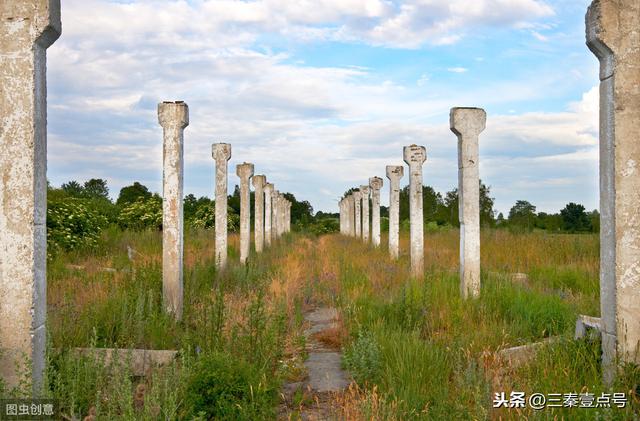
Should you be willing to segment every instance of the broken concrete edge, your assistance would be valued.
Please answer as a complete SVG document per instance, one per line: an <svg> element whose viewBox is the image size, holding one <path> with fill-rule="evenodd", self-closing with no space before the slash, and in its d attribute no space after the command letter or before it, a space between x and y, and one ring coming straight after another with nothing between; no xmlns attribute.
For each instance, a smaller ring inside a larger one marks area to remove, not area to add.
<svg viewBox="0 0 640 421"><path fill-rule="evenodd" d="M541 341L503 349L498 351L496 355L498 360L512 368L517 368L529 362L535 358L540 349L547 345L557 343L566 338L560 336L547 337Z"/></svg>
<svg viewBox="0 0 640 421"><path fill-rule="evenodd" d="M124 349L122 348L73 348L66 350L75 356L82 356L94 358L94 361L100 361L106 366L111 366L120 362L124 362L131 372L132 375L140 377L148 375L151 369L162 366L169 365L177 358L179 351L173 350ZM54 352L65 352L62 350L58 349L54 349Z"/></svg>
<svg viewBox="0 0 640 421"><path fill-rule="evenodd" d="M594 339L600 338L602 333L602 328L601 319L598 317L589 316L585 315L578 315L576 322L575 328L574 339L578 340L579 339L587 338Z"/></svg>

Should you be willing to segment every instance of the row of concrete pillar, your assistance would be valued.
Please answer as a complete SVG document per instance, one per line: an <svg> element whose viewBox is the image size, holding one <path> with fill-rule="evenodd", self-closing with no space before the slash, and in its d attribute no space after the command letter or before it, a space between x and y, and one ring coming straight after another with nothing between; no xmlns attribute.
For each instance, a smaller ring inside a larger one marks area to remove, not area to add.
<svg viewBox="0 0 640 421"><path fill-rule="evenodd" d="M158 104L158 120L163 129L163 298L164 308L178 320L182 318L183 306L183 178L184 162L183 157L184 129L189 125L189 113L188 106L184 101L166 102ZM260 252L283 234L290 231L290 214L291 204L267 179L265 175L254 175L254 164L246 162L236 165L236 174L239 178L240 194L240 263L245 264L249 256L251 247L250 228L250 180L255 188L254 216L254 240L256 253ZM228 162L231 157L231 145L226 143L217 143L212 145L212 155L215 161L215 261L217 269L222 270L227 265L228 245L228 231L227 227L228 215Z"/></svg>
<svg viewBox="0 0 640 421"><path fill-rule="evenodd" d="M480 243L478 135L485 129L486 113L481 108L452 108L450 114L450 128L456 134L458 141L460 243L460 267L461 293L463 297L478 296L480 289ZM403 147L403 158L409 169L410 246L411 275L417 277L423 277L424 270L423 164L427 160L425 146L411 145ZM372 242L375 247L380 245L380 190L382 186L382 178L372 177L369 182L342 199L339 203L341 234L360 237L366 244L369 240L369 195L372 202ZM389 224L388 249L391 257L396 260L399 255L399 204L400 180L405 173L402 165L388 165L386 169L386 175L389 180Z"/></svg>
<svg viewBox="0 0 640 421"><path fill-rule="evenodd" d="M25 361L31 370L30 380L35 395L40 391L45 366L46 270L46 50L61 34L60 1L22 0L7 0L0 10L0 49L0 88L0 105L0 194L0 375L8 388L20 383L19 372ZM640 144L637 139L640 128L640 75L638 71L640 56L640 5L637 0L593 0L587 15L587 44L600 61L600 189L601 233L600 276L603 360L605 379L613 379L617 361L640 363L640 206ZM477 265L468 254L479 256L479 241L467 240L479 234L475 197L477 161L463 157L472 151L465 144L467 126L456 118L455 113L452 117L459 140L460 200L470 206L461 205L461 272L466 279L466 269ZM405 161L409 162L411 193L411 245L412 273L422 274L423 247L421 194L422 164L426 158L424 148L413 145L405 149ZM226 261L226 208L218 202L216 208L216 255L219 266ZM355 217L361 204L355 193L348 200L344 228L350 235L360 235L362 227ZM230 147L221 147L224 165L216 169L216 197L226 203L226 163L230 155ZM182 190L181 181L166 188L175 199L165 201L165 208L175 206L175 215L167 215L166 224L181 227L180 207L174 197ZM179 228L168 240L167 253L172 250L182 256L181 232ZM272 216L271 232L285 232L287 224ZM473 278L468 283L462 280L463 290L475 294L479 286ZM185 120L176 109L179 124L167 125L170 137ZM282 206L280 216L289 212L276 194L275 206ZM182 153L181 147L164 151L172 157ZM390 253L394 253L391 244L397 232L395 228L390 233ZM159 114L161 123L173 111ZM174 180L181 179L169 171L166 176ZM470 124L471 133L478 126ZM266 211L269 196L265 193ZM269 214L265 211L265 227ZM272 237L265 235L265 244ZM176 291L172 284L167 290ZM214 157L218 150L214 145Z"/></svg>

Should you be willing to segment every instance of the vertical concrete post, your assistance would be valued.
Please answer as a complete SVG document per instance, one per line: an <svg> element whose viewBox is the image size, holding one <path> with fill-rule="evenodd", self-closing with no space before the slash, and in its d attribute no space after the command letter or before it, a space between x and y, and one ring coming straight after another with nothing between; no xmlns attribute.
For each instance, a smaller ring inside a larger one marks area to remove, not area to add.
<svg viewBox="0 0 640 421"><path fill-rule="evenodd" d="M231 145L224 143L212 144L212 154L215 161L215 255L216 265L218 269L222 269L226 266L227 258L228 237L227 226L227 214L228 172L228 161L231 156Z"/></svg>
<svg viewBox="0 0 640 421"><path fill-rule="evenodd" d="M399 207L400 185L400 180L403 176L404 171L402 166L386 166L386 176L390 181L389 188L389 251L390 255L393 259L397 259L399 255Z"/></svg>
<svg viewBox="0 0 640 421"><path fill-rule="evenodd" d="M486 128L486 114L484 110L479 108L465 108L457 107L450 110L450 129L458 138L458 184L460 235L460 290L463 298L476 297L480 294L480 218L479 169L479 147L478 142L479 134Z"/></svg>
<svg viewBox="0 0 640 421"><path fill-rule="evenodd" d="M177 320L181 320L183 309L183 175L184 171L183 150L184 129L189 123L189 114L187 104L180 101L175 102L165 102L158 104L158 120L163 129L163 220L162 224L163 238L163 305L166 311L173 314Z"/></svg>
<svg viewBox="0 0 640 421"><path fill-rule="evenodd" d="M274 185L271 183L266 183L264 187L264 238L266 246L271 246L272 236L273 223L272 218L272 199L274 191Z"/></svg>
<svg viewBox="0 0 640 421"><path fill-rule="evenodd" d="M254 187L254 194L255 198L254 209L254 239L256 252L259 253L263 251L264 245L264 206L265 202L264 193L264 187L266 183L266 176L262 175L257 175L252 178L252 183Z"/></svg>
<svg viewBox="0 0 640 421"><path fill-rule="evenodd" d="M355 199L353 194L349 194L347 197L347 203L348 235L355 237L356 233L355 232Z"/></svg>
<svg viewBox="0 0 640 421"><path fill-rule="evenodd" d="M272 197L272 241L275 241L279 236L278 228L279 222L279 200L280 194L278 190L274 190Z"/></svg>
<svg viewBox="0 0 640 421"><path fill-rule="evenodd" d="M362 237L364 242L367 243L369 242L370 234L370 222L369 211L370 207L369 202L369 197L370 189L368 185L360 185L360 191L362 195L362 203L361 207L362 217Z"/></svg>
<svg viewBox="0 0 640 421"><path fill-rule="evenodd" d="M289 201L287 201L287 210L286 227L286 231L289 232L291 231L291 211L292 203Z"/></svg>
<svg viewBox="0 0 640 421"><path fill-rule="evenodd" d="M354 200L354 205L355 213L354 217L355 227L355 234L356 238L362 238L362 216L361 214L362 194L358 189L352 193Z"/></svg>
<svg viewBox="0 0 640 421"><path fill-rule="evenodd" d="M612 382L616 372L616 361L640 364L640 161L640 3L636 0L594 0L589 8L586 17L586 33L587 45L600 61L600 207L601 217L600 240L600 291L602 324L603 370L605 381Z"/></svg>
<svg viewBox="0 0 640 421"><path fill-rule="evenodd" d="M414 277L422 277L424 273L424 242L423 199L423 174L422 166L426 159L426 150L424 146L410 145L403 148L404 161L408 164L410 180L409 188L410 194L410 244L411 272Z"/></svg>
<svg viewBox="0 0 640 421"><path fill-rule="evenodd" d="M340 234L344 235L344 202L342 198L339 202L339 218Z"/></svg>
<svg viewBox="0 0 640 421"><path fill-rule="evenodd" d="M243 265L249 257L251 240L250 239L250 179L254 173L254 164L245 162L236 166L236 173L240 180L240 261Z"/></svg>
<svg viewBox="0 0 640 421"><path fill-rule="evenodd" d="M382 178L378 177L373 177L369 179L369 185L371 190L372 206L372 226L371 230L372 242L375 247L378 247L380 244L380 190L383 186L383 182Z"/></svg>
<svg viewBox="0 0 640 421"><path fill-rule="evenodd" d="M46 334L45 326L46 312L46 199L47 191L46 168L47 127L46 50L61 35L60 0L24 0L18 1L0 2L0 101L0 349L0 376L9 390L23 382L30 385L34 395L40 395L44 373Z"/></svg>

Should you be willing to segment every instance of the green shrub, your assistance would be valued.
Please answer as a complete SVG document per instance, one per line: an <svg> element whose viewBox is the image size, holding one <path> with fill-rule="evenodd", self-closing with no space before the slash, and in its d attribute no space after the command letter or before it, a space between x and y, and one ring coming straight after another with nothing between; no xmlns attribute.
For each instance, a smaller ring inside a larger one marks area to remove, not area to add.
<svg viewBox="0 0 640 421"><path fill-rule="evenodd" d="M235 356L220 352L202 355L197 363L193 374L189 380L187 387L186 403L191 410L192 416L207 419L228 419L239 420L268 419L272 414L272 408L276 395L275 390L269 387L266 378L256 367L251 365Z"/></svg>
<svg viewBox="0 0 640 421"><path fill-rule="evenodd" d="M47 209L47 234L48 250L50 255L54 254L62 250L69 251L79 249L94 249L97 245L101 230L106 226L108 222L106 217L91 209L84 199L66 198L59 201L49 201Z"/></svg>
<svg viewBox="0 0 640 421"><path fill-rule="evenodd" d="M357 382L362 383L367 381L374 382L378 377L381 367L381 355L378 343L372 334L368 331L360 330L356 339L350 345L347 349L343 357L346 368L352 373Z"/></svg>
<svg viewBox="0 0 640 421"><path fill-rule="evenodd" d="M215 224L215 203L211 202L198 207L193 217L189 222L190 225L195 228L208 229L214 228ZM239 215L230 207L228 207L227 212L228 215L227 220L227 229L232 232L238 231L239 227Z"/></svg>
<svg viewBox="0 0 640 421"><path fill-rule="evenodd" d="M124 207L117 218L118 224L122 229L140 230L148 228L155 229L161 229L162 225L162 200L157 194L149 198L139 198L134 202Z"/></svg>

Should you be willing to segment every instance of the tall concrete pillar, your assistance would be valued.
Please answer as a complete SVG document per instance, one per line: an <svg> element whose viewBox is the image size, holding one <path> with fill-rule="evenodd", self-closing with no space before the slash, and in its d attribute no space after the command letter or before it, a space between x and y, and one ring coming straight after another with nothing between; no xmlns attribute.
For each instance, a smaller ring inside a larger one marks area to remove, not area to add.
<svg viewBox="0 0 640 421"><path fill-rule="evenodd" d="M389 251L390 255L393 259L397 259L399 255L399 208L400 186L400 180L403 176L404 171L402 166L386 166L386 177L390 180L389 199Z"/></svg>
<svg viewBox="0 0 640 421"><path fill-rule="evenodd" d="M246 162L236 166L236 173L240 180L240 261L243 265L249 256L251 243L250 236L250 179L254 173L254 165Z"/></svg>
<svg viewBox="0 0 640 421"><path fill-rule="evenodd" d="M264 187L264 236L265 244L267 247L271 245L272 239L273 220L272 219L272 199L274 191L274 185L271 183L266 183Z"/></svg>
<svg viewBox="0 0 640 421"><path fill-rule="evenodd" d="M227 258L228 237L227 226L227 215L228 171L228 161L231 156L231 145L224 143L212 144L212 154L215 161L215 255L216 265L219 270L226 266Z"/></svg>
<svg viewBox="0 0 640 421"><path fill-rule="evenodd" d="M460 235L460 286L462 298L477 297L480 293L480 219L479 170L479 149L478 142L479 134L486 128L486 114L484 110L479 108L463 108L459 107L450 109L450 129L458 138L458 184Z"/></svg>
<svg viewBox="0 0 640 421"><path fill-rule="evenodd" d="M189 125L189 114L187 104L181 101L176 102L163 102L158 105L158 120L163 129L163 220L162 224L163 238L163 305L166 311L173 314L178 321L182 318L183 306L183 175L184 171L183 152L183 129Z"/></svg>
<svg viewBox="0 0 640 421"><path fill-rule="evenodd" d="M259 253L263 251L264 245L264 206L265 202L264 193L264 187L266 183L266 176L262 175L257 175L252 178L252 183L254 187L254 194L255 198L254 209L254 239L256 252Z"/></svg>
<svg viewBox="0 0 640 421"><path fill-rule="evenodd" d="M372 242L374 246L378 247L380 244L380 190L383 186L383 182L382 178L378 177L373 177L369 179L369 186L371 190L372 212L372 226L371 230Z"/></svg>
<svg viewBox="0 0 640 421"><path fill-rule="evenodd" d="M0 346L0 376L9 390L21 383L29 385L34 395L40 394L45 366L46 321L46 200L47 190L46 169L47 127L46 50L61 35L60 1L23 0L0 3L0 100Z"/></svg>
<svg viewBox="0 0 640 421"><path fill-rule="evenodd" d="M272 201L272 241L275 241L279 236L278 228L279 222L279 200L280 194L278 190L273 190Z"/></svg>
<svg viewBox="0 0 640 421"><path fill-rule="evenodd" d="M292 203L289 201L287 201L287 208L286 227L286 232L291 232L291 211Z"/></svg>
<svg viewBox="0 0 640 421"><path fill-rule="evenodd" d="M348 235L354 237L356 236L355 229L355 199L353 194L349 194L347 197L347 217Z"/></svg>
<svg viewBox="0 0 640 421"><path fill-rule="evenodd" d="M344 235L344 202L342 198L339 202L339 218L340 234Z"/></svg>
<svg viewBox="0 0 640 421"><path fill-rule="evenodd" d="M640 166L640 29L640 3L636 0L594 0L586 14L586 31L587 45L600 61L600 211L601 215L600 242L600 288L603 356L603 372L605 381L610 382L616 377L615 361L640 364Z"/></svg>
<svg viewBox="0 0 640 421"><path fill-rule="evenodd" d="M414 277L422 277L424 274L424 237L423 204L423 174L422 166L426 159L426 150L423 146L412 145L405 146L403 151L404 161L409 165L410 181L409 187L410 195L410 244L411 272Z"/></svg>
<svg viewBox="0 0 640 421"><path fill-rule="evenodd" d="M361 205L362 219L362 237L364 242L367 243L369 242L370 234L370 228L369 205L369 197L370 189L368 185L360 185L360 191L362 195L361 199L362 201Z"/></svg>
<svg viewBox="0 0 640 421"><path fill-rule="evenodd" d="M355 229L355 234L356 238L362 238L362 214L361 210L362 198L362 193L358 190L352 193L354 200L354 207L355 213L354 217Z"/></svg>
<svg viewBox="0 0 640 421"><path fill-rule="evenodd" d="M285 231L285 227L286 207L286 203L285 205L286 200L283 193L280 194L279 203L279 236L283 235Z"/></svg>

